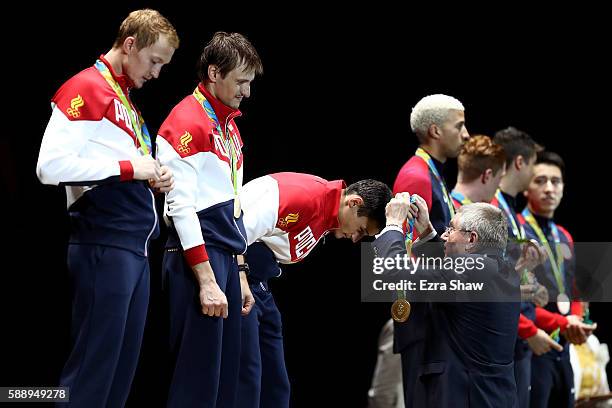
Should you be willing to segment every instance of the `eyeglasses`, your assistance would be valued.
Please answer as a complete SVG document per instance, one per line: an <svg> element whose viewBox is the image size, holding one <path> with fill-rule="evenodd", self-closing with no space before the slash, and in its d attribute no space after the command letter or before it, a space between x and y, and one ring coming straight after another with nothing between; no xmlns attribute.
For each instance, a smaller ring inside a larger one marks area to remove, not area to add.
<svg viewBox="0 0 612 408"><path fill-rule="evenodd" d="M443 235L450 235L453 231L466 232L472 232L471 230L459 229L456 228L451 225L447 227L446 227L445 231Z"/></svg>

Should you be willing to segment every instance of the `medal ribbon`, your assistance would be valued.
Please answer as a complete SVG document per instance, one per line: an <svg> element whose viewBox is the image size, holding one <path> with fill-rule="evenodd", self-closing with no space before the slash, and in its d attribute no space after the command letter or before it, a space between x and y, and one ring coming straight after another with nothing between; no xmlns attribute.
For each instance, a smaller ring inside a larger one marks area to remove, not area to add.
<svg viewBox="0 0 612 408"><path fill-rule="evenodd" d="M500 204L508 219L511 224L513 234L516 239L521 241L526 239L526 235L524 229L522 225L517 225L516 219L507 202L503 196L500 189L497 189L495 196Z"/></svg>
<svg viewBox="0 0 612 408"><path fill-rule="evenodd" d="M410 259L412 256L412 249L414 233L414 226L415 220L413 218L408 221L406 231L404 238L407 255ZM398 290L398 299L406 299L406 290ZM416 201L414 196L410 196L410 203L411 205Z"/></svg>
<svg viewBox="0 0 612 408"><path fill-rule="evenodd" d="M460 193L455 190L452 190L451 193L451 197L460 202L462 206L463 205L464 205L472 203L472 201L464 196L464 195Z"/></svg>
<svg viewBox="0 0 612 408"><path fill-rule="evenodd" d="M197 86L193 93L194 97L202 107L212 124L218 131L222 139L230 154L231 180L234 191L235 197L238 198L238 188L237 165L238 160L237 155L236 148L234 145L228 132L223 132L221 126L213 109L209 102L199 89Z"/></svg>
<svg viewBox="0 0 612 408"><path fill-rule="evenodd" d="M430 169L434 175L439 184L443 194L444 200L448 207L450 214L451 219L455 214L455 210L450 196L444 182L441 177L430 155L423 149L419 147L416 152L415 155L419 157L425 161Z"/></svg>
<svg viewBox="0 0 612 408"><path fill-rule="evenodd" d="M140 145L140 150L143 155L147 155L151 154L152 146L151 139L147 128L143 118L138 113L131 105L128 101L123 91L117 82L113 77L109 69L101 60L96 60L95 67L101 74L116 94L124 107L125 107L130 117L132 125L132 129L134 132Z"/></svg>
<svg viewBox="0 0 612 408"><path fill-rule="evenodd" d="M525 208L522 213L523 216L535 232L548 255L555 277L558 289L560 294L565 294L565 290L563 273L564 269L564 258L562 253L560 239L557 227L555 223L551 221L551 230L555 244L556 253L556 257L555 257L548 241L546 237L528 208Z"/></svg>

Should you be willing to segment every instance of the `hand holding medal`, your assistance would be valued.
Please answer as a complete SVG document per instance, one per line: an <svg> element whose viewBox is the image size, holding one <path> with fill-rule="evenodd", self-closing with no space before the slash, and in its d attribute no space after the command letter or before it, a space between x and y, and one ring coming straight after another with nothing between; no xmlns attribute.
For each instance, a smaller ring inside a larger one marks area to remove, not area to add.
<svg viewBox="0 0 612 408"><path fill-rule="evenodd" d="M395 225L403 225L406 219L408 219L405 236L405 243L408 256L411 256L415 218L410 213L410 207L416 200L415 196L411 197L409 193L399 193L387 204L386 211L387 223ZM410 304L406 299L405 291L398 291L398 298L393 304L391 308L391 315L395 322L405 322L409 317L411 308Z"/></svg>
<svg viewBox="0 0 612 408"><path fill-rule="evenodd" d="M155 178L149 179L149 186L153 189L155 193L165 193L171 191L174 187L174 179L172 170L167 166L162 166L158 158L156 161L159 167L160 176L156 180Z"/></svg>
<svg viewBox="0 0 612 408"><path fill-rule="evenodd" d="M534 239L523 239L521 240L515 240L521 244L521 255L516 264L515 269L518 271L531 271L547 260L546 250Z"/></svg>

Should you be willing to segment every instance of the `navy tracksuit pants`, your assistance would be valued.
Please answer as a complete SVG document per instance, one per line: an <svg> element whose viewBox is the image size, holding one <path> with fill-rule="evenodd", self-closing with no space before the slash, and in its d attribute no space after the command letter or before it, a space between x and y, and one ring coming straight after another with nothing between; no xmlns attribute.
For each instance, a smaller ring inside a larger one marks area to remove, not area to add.
<svg viewBox="0 0 612 408"><path fill-rule="evenodd" d="M572 407L575 405L574 383L573 372L570 361L569 356L557 357L545 355L539 356L534 355L531 364L531 381L530 408L538 408L553 407L557 408ZM563 347L569 347L569 344L564 344ZM556 353L552 351L546 354Z"/></svg>
<svg viewBox="0 0 612 408"><path fill-rule="evenodd" d="M249 278L250 288L255 298L255 304L249 315L242 317L242 346L240 358L240 377L237 408L285 408L289 406L290 394L290 385L285 364L283 343L281 315L275 303L267 283L268 279L279 276L281 272L273 253L262 243L255 243L249 246L247 253L247 259L250 269Z"/></svg>
<svg viewBox="0 0 612 408"><path fill-rule="evenodd" d="M207 246L209 261L214 272L217 283L226 296L228 303L228 318L206 316L202 312L199 296L199 287L193 272L184 259L183 251L166 249L163 262L164 272L168 278L168 286L170 306L170 345L172 354L175 359L175 365L170 387L167 406L180 408L199 407L235 407L238 382L239 358L240 354L241 292L237 265L234 255L222 249L212 246Z"/></svg>
<svg viewBox="0 0 612 408"><path fill-rule="evenodd" d="M70 402L59 406L82 407L123 407L128 397L138 360L145 324L149 295L149 267L147 258L123 249L97 245L72 245L68 249L68 266L73 285L72 326L71 331L72 349L61 374L60 385L70 387Z"/></svg>
<svg viewBox="0 0 612 408"><path fill-rule="evenodd" d="M531 366L532 354L531 350L526 350L517 359L517 353L515 353L514 372L518 396L518 408L529 408L530 404L531 373Z"/></svg>

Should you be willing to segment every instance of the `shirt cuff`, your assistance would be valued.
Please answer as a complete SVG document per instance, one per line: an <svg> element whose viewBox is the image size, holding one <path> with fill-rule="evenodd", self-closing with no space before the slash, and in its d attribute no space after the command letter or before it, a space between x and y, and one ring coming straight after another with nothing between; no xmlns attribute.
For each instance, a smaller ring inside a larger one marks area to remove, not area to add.
<svg viewBox="0 0 612 408"><path fill-rule="evenodd" d="M387 226L378 234L374 236L377 238L384 234L385 232L390 231L397 231L403 234L404 234L404 232L402 228L394 225L390 225L392 226Z"/></svg>
<svg viewBox="0 0 612 408"><path fill-rule="evenodd" d="M132 165L130 161L129 160L125 160L123 161L119 161L120 173L120 181L128 181L133 180L134 174L134 170Z"/></svg>
<svg viewBox="0 0 612 408"><path fill-rule="evenodd" d="M190 267L192 267L200 263L205 262L209 260L204 244L188 249L184 251L184 255Z"/></svg>
<svg viewBox="0 0 612 408"><path fill-rule="evenodd" d="M418 246L419 245L427 242L431 240L437 236L437 233L435 229L433 229L427 236L423 237L418 237L413 243L414 246Z"/></svg>

